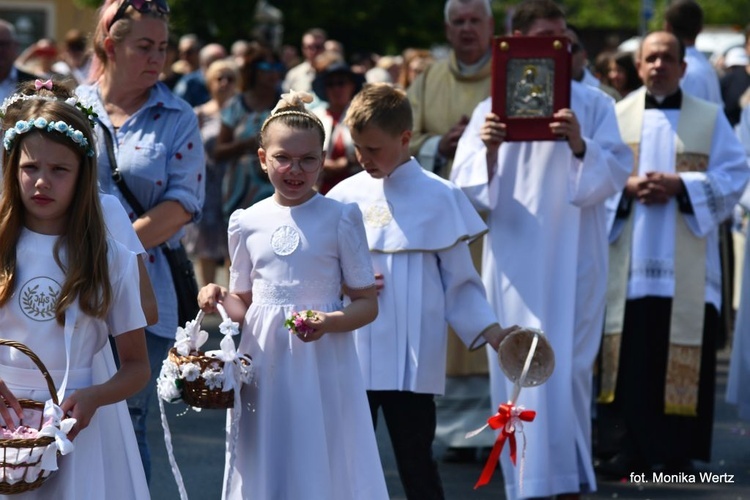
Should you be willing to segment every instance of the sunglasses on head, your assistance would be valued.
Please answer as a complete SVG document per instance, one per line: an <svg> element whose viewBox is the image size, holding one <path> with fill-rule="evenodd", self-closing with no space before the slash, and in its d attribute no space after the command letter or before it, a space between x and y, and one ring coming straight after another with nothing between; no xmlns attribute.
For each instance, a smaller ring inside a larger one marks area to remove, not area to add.
<svg viewBox="0 0 750 500"><path fill-rule="evenodd" d="M145 13L155 11L164 15L168 14L170 10L166 0L124 0L120 6L109 24L108 30L109 28L110 30L113 24L124 17L126 11L129 6L133 7L138 13Z"/></svg>

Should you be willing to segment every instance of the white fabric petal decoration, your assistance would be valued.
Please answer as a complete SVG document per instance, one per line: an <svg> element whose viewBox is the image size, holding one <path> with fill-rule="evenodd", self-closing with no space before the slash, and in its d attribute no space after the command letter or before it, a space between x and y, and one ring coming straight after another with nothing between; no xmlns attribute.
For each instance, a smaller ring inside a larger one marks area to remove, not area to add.
<svg viewBox="0 0 750 500"><path fill-rule="evenodd" d="M231 318L227 317L219 324L219 329L222 334L226 336L228 335L233 336L239 334L239 323L231 320Z"/></svg>
<svg viewBox="0 0 750 500"><path fill-rule="evenodd" d="M224 392L231 390L240 385L239 374L236 364L239 362L234 341L230 335L225 335L220 344L222 350L207 351L206 356L214 357L224 362L223 373L224 371L224 383L222 389Z"/></svg>
<svg viewBox="0 0 750 500"><path fill-rule="evenodd" d="M53 403L51 399L45 403L44 416L44 421L48 423L40 430L38 436L54 437L55 441L47 446L42 457L41 464L41 469L53 471L57 469L57 453L66 455L74 450L74 444L66 437L76 423L76 419L70 418L62 419L63 413L61 408Z"/></svg>

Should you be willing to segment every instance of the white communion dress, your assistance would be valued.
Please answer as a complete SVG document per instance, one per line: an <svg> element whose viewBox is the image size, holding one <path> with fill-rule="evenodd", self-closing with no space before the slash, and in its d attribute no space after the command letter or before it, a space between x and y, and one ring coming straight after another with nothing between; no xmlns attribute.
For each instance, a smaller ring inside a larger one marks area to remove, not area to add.
<svg viewBox="0 0 750 500"><path fill-rule="evenodd" d="M255 381L243 387L239 435L230 490L224 492L225 498L238 499L374 500L388 498L364 386L351 333L328 333L317 341L306 343L288 332L283 323L294 311L316 310L329 312L342 309L341 284L357 290L374 285L374 277L360 212L356 205L346 205L317 195L297 207L282 207L270 198L233 214L229 222L230 290L237 293L252 291L252 303L245 316L239 352L252 355L255 371Z"/></svg>
<svg viewBox="0 0 750 500"><path fill-rule="evenodd" d="M57 460L59 469L37 489L6 497L14 499L44 499L83 500L117 499L128 500L149 498L149 492L126 403L122 402L100 407L87 428L83 429L73 441L75 450ZM23 343L33 351L46 366L59 390L66 371L66 350L63 326L57 323L54 311L65 277L53 258L53 247L58 237L23 230L17 249L16 285L14 294L6 305L0 308L1 337ZM108 256L113 297L113 305L106 319L102 320L86 315L79 310L77 303L66 311L66 319L76 321L70 338L69 363L66 396L78 389L105 382L116 370L107 335L116 335L144 327L146 322L141 309L136 256L119 243L110 239ZM51 397L41 372L26 355L11 347L0 345L0 377L17 397L45 401ZM66 262L65 253L61 251L62 262Z"/></svg>

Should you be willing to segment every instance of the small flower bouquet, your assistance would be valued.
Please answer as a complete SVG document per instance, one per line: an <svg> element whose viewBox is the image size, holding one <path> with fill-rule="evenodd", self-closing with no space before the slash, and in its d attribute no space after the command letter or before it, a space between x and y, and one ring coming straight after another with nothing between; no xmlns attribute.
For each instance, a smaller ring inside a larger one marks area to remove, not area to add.
<svg viewBox="0 0 750 500"><path fill-rule="evenodd" d="M313 332L315 330L304 323L304 319L312 319L316 318L316 314L312 310L307 310L303 314L293 310L291 317L287 318L284 324L285 327L289 330L290 334L297 335L301 334L306 335Z"/></svg>
<svg viewBox="0 0 750 500"><path fill-rule="evenodd" d="M208 333L200 328L204 313L199 312L197 319L187 322L184 328L178 327L174 346L163 363L160 375L157 381L157 390L160 398L170 403L182 401L195 408L216 409L224 409L233 407L235 389L252 380L253 372L252 360L249 356L237 354L233 338L239 331L239 325L231 320L220 305L219 310L223 318L219 328L224 337L220 343L221 349L203 353L200 349L208 338Z"/></svg>

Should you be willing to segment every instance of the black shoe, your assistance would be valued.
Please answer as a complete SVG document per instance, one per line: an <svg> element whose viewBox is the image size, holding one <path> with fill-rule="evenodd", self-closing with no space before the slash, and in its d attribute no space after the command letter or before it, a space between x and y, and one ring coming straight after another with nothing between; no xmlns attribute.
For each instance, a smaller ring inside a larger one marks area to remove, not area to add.
<svg viewBox="0 0 750 500"><path fill-rule="evenodd" d="M441 461L448 463L472 463L476 462L477 456L477 448L471 447L472 448L456 447L450 447L446 449Z"/></svg>
<svg viewBox="0 0 750 500"><path fill-rule="evenodd" d="M623 453L619 453L607 460L599 462L595 467L596 472L602 479L609 480L619 480L630 477L631 473L645 473L649 474L651 471L649 466L643 462L633 458Z"/></svg>

